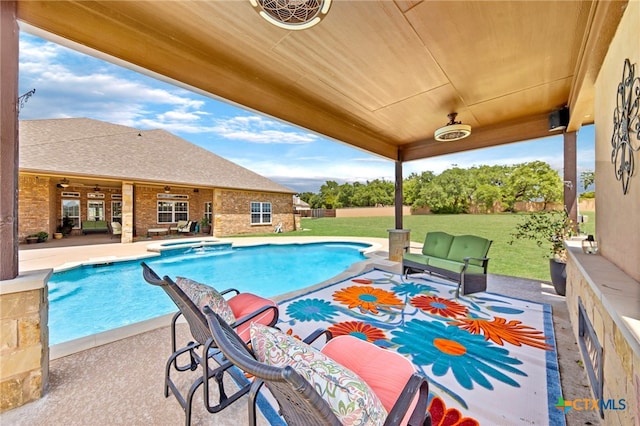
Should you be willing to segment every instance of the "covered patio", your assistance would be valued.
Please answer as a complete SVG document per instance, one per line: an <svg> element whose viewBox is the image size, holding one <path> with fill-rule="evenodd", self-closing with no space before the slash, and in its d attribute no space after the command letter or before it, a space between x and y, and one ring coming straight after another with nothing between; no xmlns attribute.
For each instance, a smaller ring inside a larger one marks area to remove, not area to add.
<svg viewBox="0 0 640 426"><path fill-rule="evenodd" d="M48 271L24 271L19 268L17 243L18 109L18 27L50 40L145 73L199 93L240 105L367 151L396 163L395 229L402 230L402 165L407 161L532 139L562 133L564 138L564 204L572 219L576 220L576 133L584 124L596 124L597 229L600 249L596 257L570 251L566 305L573 334L579 340L582 327L589 324L594 331L584 344L602 348L606 356L580 355L591 374L589 383L594 399L628 401L626 410L606 412L614 422L632 423L640 418L640 231L640 205L638 173L612 162L612 136L623 134L636 150L624 151L637 159L637 105L619 101L620 84L627 99L638 97L634 89L640 61L640 46L637 35L640 5L637 1L459 2L417 1L335 1L321 23L303 31L285 30L262 19L246 1L121 2L35 1L1 1L0 6L1 36L0 139L0 298L41 300L36 318L46 325L46 286ZM4 360L27 355L29 366L21 365L2 382L22 385L10 407L42 397L48 387L49 349L45 331L30 347L10 346ZM433 133L446 124L451 113L471 128L471 134L460 141L437 141ZM612 114L622 114L626 120L612 120ZM628 145L618 144L613 150L626 149Z"/></svg>
<svg viewBox="0 0 640 426"><path fill-rule="evenodd" d="M171 349L169 319L164 318L149 325L149 331L115 339L110 343L61 357L54 348L49 370L50 378L49 391L43 399L0 414L0 422L13 425L44 423L52 425L90 424L100 419L109 419L115 424L183 424L185 414L172 396L165 398L162 393L164 364ZM487 291L552 305L563 396L567 400L590 398L587 376L579 363L580 358L575 349L576 341L572 333L567 306L563 298L556 295L550 283L490 274ZM147 241L128 244L104 244L98 240L96 244L66 247L52 247L36 250L30 249L21 253L21 270L27 270L54 267L66 262L81 262L97 256L129 257L146 253ZM197 392L192 424L209 424L234 426L247 423L247 396L218 414L210 414L203 408L201 392ZM388 263L387 239L366 239L381 247L370 260L324 283L337 282L343 277L374 267L396 272L400 272L400 265ZM598 424L597 412L572 410L566 416L568 424ZM278 237L279 242L306 242L327 240L319 237ZM234 239L234 244L253 244L266 241L256 237ZM193 379L191 374L177 376L184 387L188 387ZM182 339L191 339L187 325L183 323L180 329ZM259 424L269 424L263 417L259 417ZM127 332L123 330L121 336L127 336Z"/></svg>

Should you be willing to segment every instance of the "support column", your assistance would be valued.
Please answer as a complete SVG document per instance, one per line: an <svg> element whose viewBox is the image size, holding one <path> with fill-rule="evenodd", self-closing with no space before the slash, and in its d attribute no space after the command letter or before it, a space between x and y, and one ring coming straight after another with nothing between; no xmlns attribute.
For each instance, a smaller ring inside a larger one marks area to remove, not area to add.
<svg viewBox="0 0 640 426"><path fill-rule="evenodd" d="M389 235L388 239L389 251L389 260L399 262L401 261L406 248L410 243L410 230L403 229L403 187L402 162L399 160L395 162L395 197L394 201L395 211L395 229L388 229Z"/></svg>
<svg viewBox="0 0 640 426"><path fill-rule="evenodd" d="M20 406L42 397L48 386L49 357L48 334L48 300L47 283L51 274L51 269L19 274L18 247L18 176L19 172L18 93L19 32L17 22L17 2L12 0L1 0L0 6L0 219L0 412Z"/></svg>
<svg viewBox="0 0 640 426"><path fill-rule="evenodd" d="M132 243L134 234L134 187L132 182L122 182L122 228L121 243Z"/></svg>
<svg viewBox="0 0 640 426"><path fill-rule="evenodd" d="M569 217L574 223L574 230L577 230L578 226L578 221L577 186L578 186L577 173L577 146L576 142L577 136L577 132L566 132L564 136L564 205L565 209L568 213Z"/></svg>
<svg viewBox="0 0 640 426"><path fill-rule="evenodd" d="M17 234L18 226L17 222L18 212L17 205L18 193L17 189L19 164L18 147L18 120L17 113L19 44L19 31L17 23L17 1L3 0L0 4L0 82L0 147L0 280L10 280L18 276L18 239Z"/></svg>
<svg viewBox="0 0 640 426"><path fill-rule="evenodd" d="M398 160L395 163L395 196L394 200L395 212L395 229L403 229L403 183L402 162Z"/></svg>

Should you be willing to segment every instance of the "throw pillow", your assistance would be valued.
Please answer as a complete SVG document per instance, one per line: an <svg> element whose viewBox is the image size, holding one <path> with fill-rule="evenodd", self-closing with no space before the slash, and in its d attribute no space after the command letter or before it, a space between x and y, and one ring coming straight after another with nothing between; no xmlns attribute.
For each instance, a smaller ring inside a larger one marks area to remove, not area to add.
<svg viewBox="0 0 640 426"><path fill-rule="evenodd" d="M212 310L222 317L228 324L234 324L236 319L229 305L222 295L212 287L184 277L176 277L176 283L180 288L193 302L201 311L205 306L209 306Z"/></svg>
<svg viewBox="0 0 640 426"><path fill-rule="evenodd" d="M387 412L379 399L356 373L339 364L309 345L276 329L259 324L252 323L250 329L252 347L259 362L278 367L290 366L308 381L328 404L343 425L382 425L387 417Z"/></svg>

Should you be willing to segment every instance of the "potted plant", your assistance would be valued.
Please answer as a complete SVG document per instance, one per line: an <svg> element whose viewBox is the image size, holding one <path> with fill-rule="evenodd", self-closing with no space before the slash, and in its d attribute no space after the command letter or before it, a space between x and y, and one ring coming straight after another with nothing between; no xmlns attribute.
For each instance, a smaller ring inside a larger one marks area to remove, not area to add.
<svg viewBox="0 0 640 426"><path fill-rule="evenodd" d="M203 234L207 234L207 235L211 233L211 228L209 219L206 216L202 218L200 222L200 229Z"/></svg>
<svg viewBox="0 0 640 426"><path fill-rule="evenodd" d="M541 211L530 214L520 223L516 227L516 231L511 234L512 240L508 242L512 245L515 239L525 239L534 240L539 247L547 246L548 250L551 280L555 290L560 295L564 296L566 292L566 249L564 245L564 241L573 235L573 224L565 211Z"/></svg>
<svg viewBox="0 0 640 426"><path fill-rule="evenodd" d="M58 228L64 237L65 236L70 234L72 230L74 225L74 221L68 216L64 216L63 220L62 221L62 225Z"/></svg>
<svg viewBox="0 0 640 426"><path fill-rule="evenodd" d="M34 235L36 235L38 239L38 242L46 242L48 239L49 235L48 233L44 231L41 231Z"/></svg>
<svg viewBox="0 0 640 426"><path fill-rule="evenodd" d="M29 244L37 243L39 239L38 236L38 234L29 234L25 239L26 243Z"/></svg>

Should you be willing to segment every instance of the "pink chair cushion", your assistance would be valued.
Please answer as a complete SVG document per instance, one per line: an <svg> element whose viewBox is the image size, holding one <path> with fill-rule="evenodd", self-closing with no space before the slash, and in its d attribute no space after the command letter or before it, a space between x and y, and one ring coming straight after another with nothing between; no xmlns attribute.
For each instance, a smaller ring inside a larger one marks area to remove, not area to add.
<svg viewBox="0 0 640 426"><path fill-rule="evenodd" d="M227 302L237 321L240 320L244 317L267 305L277 307L276 303L271 300L249 293L241 293L231 298ZM249 331L250 323L254 322L265 325L270 325L274 319L274 310L267 310L236 329L237 333L243 341L248 342L250 339Z"/></svg>
<svg viewBox="0 0 640 426"><path fill-rule="evenodd" d="M333 338L322 348L321 352L355 373L364 380L378 397L387 411L391 410L401 394L410 377L415 371L415 367L408 359L394 351L383 349L373 344L352 336L345 335ZM417 402L416 396L403 422L406 423Z"/></svg>

